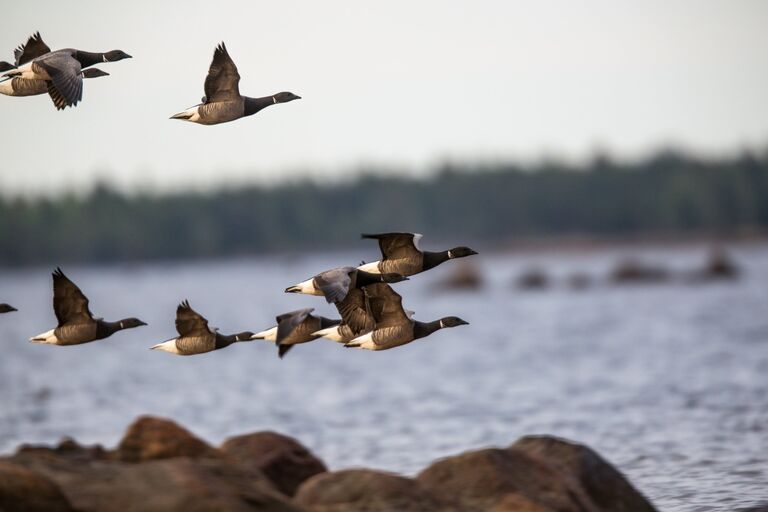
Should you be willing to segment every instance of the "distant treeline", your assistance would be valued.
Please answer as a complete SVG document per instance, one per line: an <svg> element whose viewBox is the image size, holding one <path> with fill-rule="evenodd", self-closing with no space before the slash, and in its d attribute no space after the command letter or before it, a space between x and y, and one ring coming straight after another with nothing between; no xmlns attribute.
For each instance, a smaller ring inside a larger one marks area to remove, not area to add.
<svg viewBox="0 0 768 512"><path fill-rule="evenodd" d="M607 158L597 158L589 165L578 167L555 163L526 168L514 165L477 166L465 165L442 166L428 180L378 175L365 175L352 182L325 186L309 181L272 187L248 186L202 193L185 191L159 197L145 194L122 194L107 186L97 186L87 197L66 196L53 199L0 199L0 264L9 265L79 261L105 261L217 257L290 250L353 246L362 231L413 230L429 234L429 240L460 243L483 240L491 242L554 235L630 236L678 233L728 234L740 229L768 228L768 158L745 154L735 159L701 160L668 151L635 164L618 164Z"/></svg>

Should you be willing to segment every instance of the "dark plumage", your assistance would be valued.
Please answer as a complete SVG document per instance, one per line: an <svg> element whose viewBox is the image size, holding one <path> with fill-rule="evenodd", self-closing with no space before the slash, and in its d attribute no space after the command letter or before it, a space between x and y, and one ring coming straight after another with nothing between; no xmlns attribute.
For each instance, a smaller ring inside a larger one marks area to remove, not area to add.
<svg viewBox="0 0 768 512"><path fill-rule="evenodd" d="M340 267L325 271L307 280L285 289L285 293L299 293L325 296L327 302L336 304L345 300L350 290L363 287L375 283L396 283L409 279L397 273L370 273L351 267Z"/></svg>
<svg viewBox="0 0 768 512"><path fill-rule="evenodd" d="M425 323L410 319L402 306L402 297L398 294L387 284L381 283L367 286L364 291L368 297L370 310L376 322L375 329L349 342L345 346L377 351L391 349L411 342L416 339L425 337L442 328L453 327L469 323L457 317L445 317L439 320Z"/></svg>
<svg viewBox="0 0 768 512"><path fill-rule="evenodd" d="M73 345L85 343L105 338L121 330L141 326L147 324L136 318L128 318L114 322L107 322L100 318L94 318L89 308L89 302L87 298L77 286L65 276L61 269L57 268L52 274L53 278L53 308L58 321L57 327L47 332L31 338L30 342L60 345Z"/></svg>
<svg viewBox="0 0 768 512"><path fill-rule="evenodd" d="M377 239L382 255L382 260L362 265L358 268L367 272L386 273L394 272L407 276L411 276L435 267L448 260L479 254L470 248L461 246L449 250L438 252L423 251L417 246L422 235L413 233L383 233L381 234L362 234L363 239Z"/></svg>
<svg viewBox="0 0 768 512"><path fill-rule="evenodd" d="M0 82L0 93L8 96L23 97L45 94L49 92L49 82L44 80L26 79L19 77L15 77L4 82ZM83 78L94 78L108 76L109 74L97 68L89 68L81 72Z"/></svg>
<svg viewBox="0 0 768 512"><path fill-rule="evenodd" d="M103 53L88 52L69 48L51 52L38 33L30 37L25 45L20 45L14 52L16 59L13 69L3 76L16 82L9 90L7 85L1 93L18 96L37 94L28 91L37 91L41 86L18 81L23 80L44 81L47 91L58 110L75 105L82 99L82 80L84 76L82 70L99 62L112 62L132 57L121 50L114 50ZM85 77L104 76L104 72L99 71L95 74L85 73ZM10 65L4 62L3 69L7 70ZM14 90L19 91L19 94L8 94Z"/></svg>
<svg viewBox="0 0 768 512"><path fill-rule="evenodd" d="M18 311L16 308L8 304L4 303L0 303L0 313L6 313L11 312Z"/></svg>
<svg viewBox="0 0 768 512"><path fill-rule="evenodd" d="M320 337L314 332L333 326L338 325L340 321L312 315L313 307L283 314L276 317L277 326L260 333L253 335L253 339L264 339L275 341L278 348L278 354L281 359L294 345L312 341Z"/></svg>
<svg viewBox="0 0 768 512"><path fill-rule="evenodd" d="M301 97L289 92L281 92L274 95L260 98L254 98L242 96L239 91L240 75L223 42L216 47L210 67L204 83L205 95L202 99L202 103L174 115L171 118L209 125L224 123L254 114L270 105L292 101Z"/></svg>
<svg viewBox="0 0 768 512"><path fill-rule="evenodd" d="M186 299L177 308L175 325L179 336L156 345L150 348L160 350L179 355L194 355L224 348L236 342L249 341L254 334L248 331L230 335L223 335L209 328L207 319L192 309L189 303Z"/></svg>

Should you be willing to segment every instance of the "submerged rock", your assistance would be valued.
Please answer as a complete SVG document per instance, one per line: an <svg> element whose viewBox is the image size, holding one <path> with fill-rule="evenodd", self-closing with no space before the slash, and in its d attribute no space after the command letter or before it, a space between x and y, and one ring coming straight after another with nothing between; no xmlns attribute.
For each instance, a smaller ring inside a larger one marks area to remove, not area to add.
<svg viewBox="0 0 768 512"><path fill-rule="evenodd" d="M667 281L671 278L671 274L663 267L649 265L630 259L617 264L610 276L611 281L617 284L650 283L659 283Z"/></svg>
<svg viewBox="0 0 768 512"><path fill-rule="evenodd" d="M0 510L4 512L75 512L66 496L52 480L43 475L18 465L7 462L0 462Z"/></svg>
<svg viewBox="0 0 768 512"><path fill-rule="evenodd" d="M474 290L483 287L483 279L481 273L475 264L464 261L456 264L454 269L450 275L438 283L439 288L447 290Z"/></svg>
<svg viewBox="0 0 768 512"><path fill-rule="evenodd" d="M170 420L149 416L141 416L131 424L116 450L116 459L127 462L141 462L151 460L178 457L216 457L221 455L217 450L210 446L187 430Z"/></svg>
<svg viewBox="0 0 768 512"><path fill-rule="evenodd" d="M222 445L221 450L227 455L240 464L250 468L255 468L262 472L274 483L278 490L289 496L294 495L300 484L307 479L319 473L327 471L326 465L295 439L273 432L259 432L230 438Z"/></svg>
<svg viewBox="0 0 768 512"><path fill-rule="evenodd" d="M458 512L460 509L442 501L422 487L415 480L390 473L365 469L353 469L321 474L310 479L301 486L296 496L296 503L314 512L388 512L392 511L405 512Z"/></svg>
<svg viewBox="0 0 768 512"><path fill-rule="evenodd" d="M550 282L549 276L540 268L530 268L522 273L516 280L515 283L516 287L523 290L541 290L546 288L549 286Z"/></svg>

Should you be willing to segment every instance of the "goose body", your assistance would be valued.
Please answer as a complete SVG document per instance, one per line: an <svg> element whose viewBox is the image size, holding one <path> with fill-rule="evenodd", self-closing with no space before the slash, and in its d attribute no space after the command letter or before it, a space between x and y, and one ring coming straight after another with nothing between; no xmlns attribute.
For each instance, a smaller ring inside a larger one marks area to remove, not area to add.
<svg viewBox="0 0 768 512"><path fill-rule="evenodd" d="M14 77L10 79L0 83L0 94L9 96L22 97L46 94L49 92L48 82L45 80L22 78L23 77ZM97 68L89 68L81 72L82 78L95 78L109 75L109 74Z"/></svg>
<svg viewBox="0 0 768 512"><path fill-rule="evenodd" d="M405 345L417 339L426 337L439 329L467 324L467 322L457 317L447 317L431 322L421 322L412 320L402 306L402 297L386 284L381 283L366 287L366 293L369 298L369 306L376 322L375 328L369 332L358 337L345 344L346 347L357 348L376 351L385 350Z"/></svg>
<svg viewBox="0 0 768 512"><path fill-rule="evenodd" d="M35 343L59 345L74 345L86 343L105 338L121 330L141 326L147 324L136 318L128 318L114 322L109 322L99 318L94 318L89 308L89 302L87 298L77 286L65 276L61 269L57 268L53 273L53 286L54 292L53 303L54 311L58 320L58 324L55 328L30 338L31 342Z"/></svg>
<svg viewBox="0 0 768 512"><path fill-rule="evenodd" d="M281 359L294 345L309 342L319 338L316 331L338 325L340 321L312 315L314 308L308 308L283 314L276 317L277 325L269 330L253 335L252 339L269 339L273 337L278 349L278 354Z"/></svg>
<svg viewBox="0 0 768 512"><path fill-rule="evenodd" d="M155 345L151 349L159 350L178 355L196 355L224 348L236 342L249 341L254 334L248 331L230 335L222 335L215 329L209 328L207 319L192 309L188 301L183 301L177 308L175 324L179 336Z"/></svg>
<svg viewBox="0 0 768 512"><path fill-rule="evenodd" d="M201 103L171 116L171 119L177 119L205 125L213 125L233 121L256 113L266 107L274 104L290 102L301 97L289 92L282 92L269 96L257 98L242 96L239 91L240 75L223 42L217 46L204 84L205 94Z"/></svg>
<svg viewBox="0 0 768 512"><path fill-rule="evenodd" d="M350 290L361 288L374 283L394 283L407 280L403 275L389 273L379 273L375 274L359 270L354 267L340 267L325 271L307 280L286 288L285 293L298 293L322 296L326 298L327 302L336 304L345 300Z"/></svg>
<svg viewBox="0 0 768 512"><path fill-rule="evenodd" d="M452 249L438 252L422 251L419 247L419 242L423 235L417 233L396 232L392 233L372 234L363 234L361 238L378 240L383 259L359 266L358 269L370 273L396 273L406 276L411 276L433 268L448 260L477 254L477 252L467 247L456 247Z"/></svg>
<svg viewBox="0 0 768 512"><path fill-rule="evenodd" d="M16 58L14 67L3 76L12 83L3 87L1 92L8 95L21 96L40 94L40 85L31 82L42 81L46 86L45 92L49 94L57 110L76 105L82 98L82 80L84 76L83 70L100 62L112 62L132 57L121 50L114 50L104 53L90 52L69 48L53 51L42 41L41 34L37 33L30 37L26 44L19 46L14 53ZM84 73L86 78L105 75L99 70L97 74ZM3 69L8 69L10 65L4 62Z"/></svg>

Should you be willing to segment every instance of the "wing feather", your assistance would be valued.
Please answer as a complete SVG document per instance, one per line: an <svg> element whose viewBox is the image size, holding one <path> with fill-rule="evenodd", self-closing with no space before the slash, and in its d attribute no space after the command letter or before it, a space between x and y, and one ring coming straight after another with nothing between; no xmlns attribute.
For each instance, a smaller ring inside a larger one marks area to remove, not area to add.
<svg viewBox="0 0 768 512"><path fill-rule="evenodd" d="M201 315L192 309L188 301L184 300L177 308L176 319L175 323L177 331L181 337L207 337L213 334L208 325L208 321Z"/></svg>
<svg viewBox="0 0 768 512"><path fill-rule="evenodd" d="M89 308L89 302L86 296L82 292L70 279L66 277L61 269L57 267L52 274L54 295L53 296L53 308L58 321L58 327L68 324L76 324L89 323L93 321L93 315Z"/></svg>
<svg viewBox="0 0 768 512"><path fill-rule="evenodd" d="M240 76L236 66L229 55L224 43L222 42L216 47L212 61L204 84L205 96L205 103L228 101L232 101L240 98L239 87Z"/></svg>

